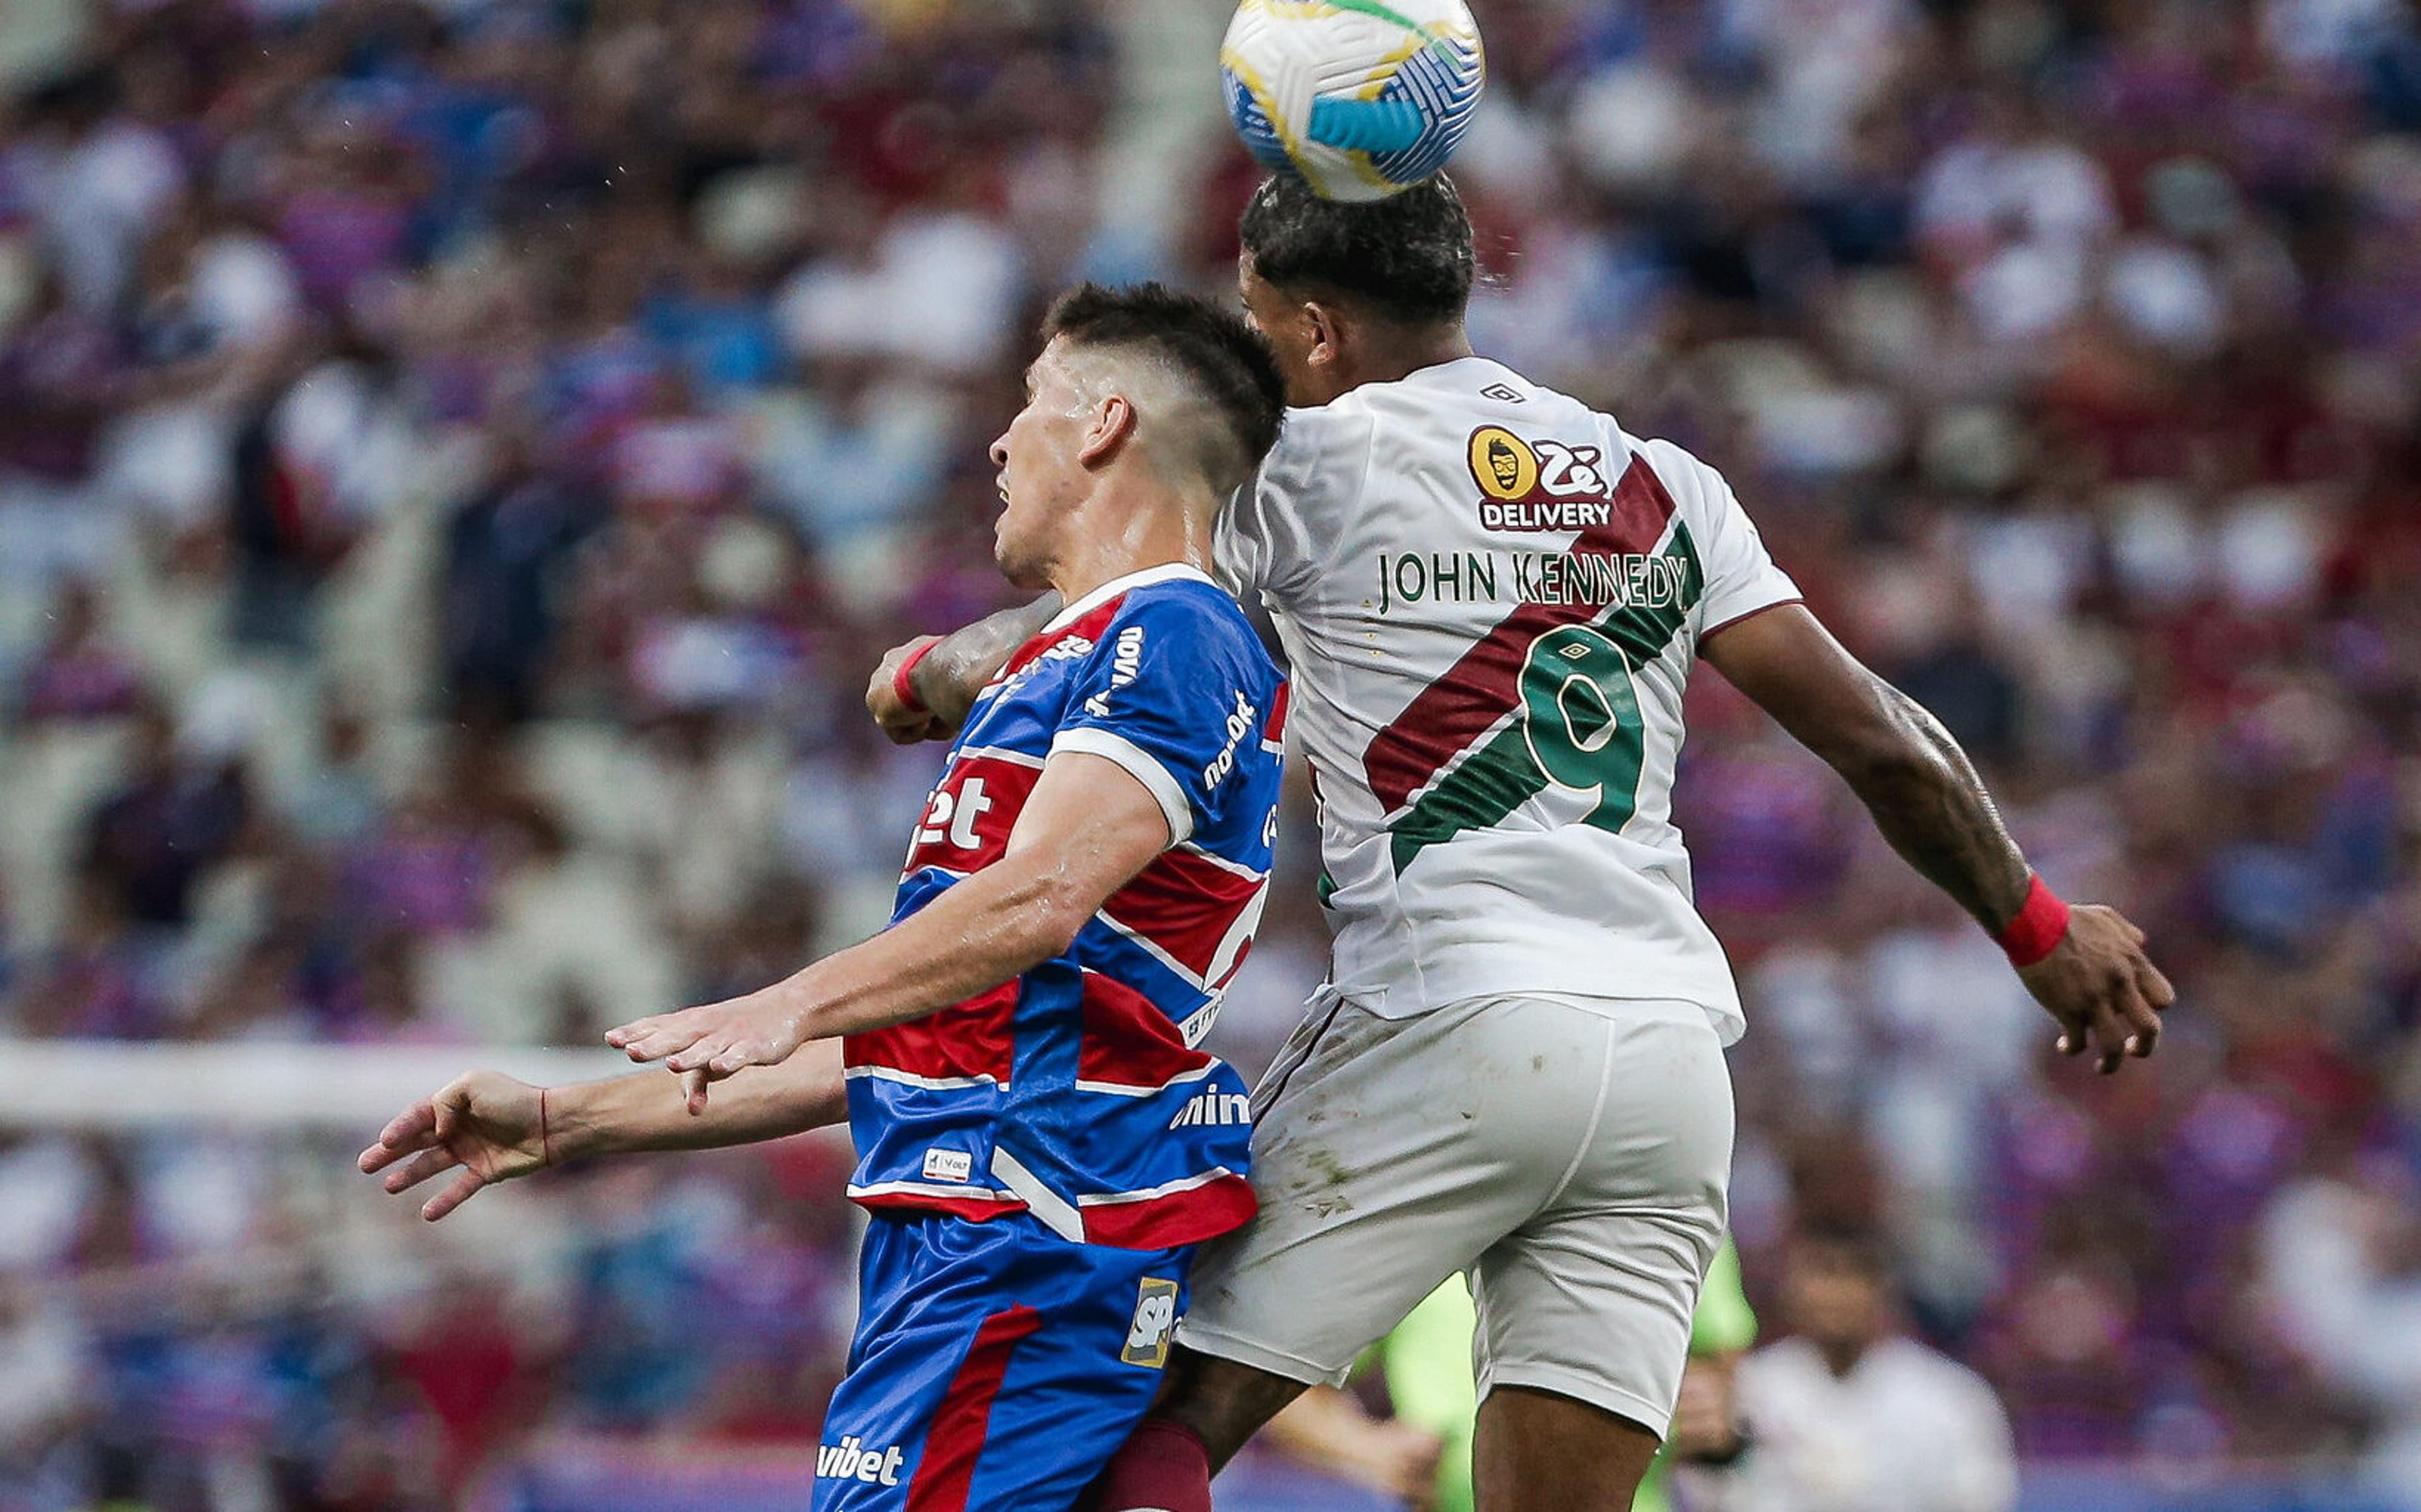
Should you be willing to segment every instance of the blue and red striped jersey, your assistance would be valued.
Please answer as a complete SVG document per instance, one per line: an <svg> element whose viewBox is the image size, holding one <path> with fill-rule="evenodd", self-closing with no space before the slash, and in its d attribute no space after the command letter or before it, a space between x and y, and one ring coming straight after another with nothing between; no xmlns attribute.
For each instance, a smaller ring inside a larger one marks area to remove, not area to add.
<svg viewBox="0 0 2421 1512"><path fill-rule="evenodd" d="M845 1039L851 1118L859 1161L850 1194L867 1208L937 1210L975 1219L1024 1209L1066 1239L1138 1249L1191 1243L1237 1227L1251 1216L1248 1096L1237 1072L1198 1047L1261 917L1277 822L1287 685L1236 602L1197 570L1173 564L1120 578L1069 606L1013 656L976 702L925 809L905 865L893 922L908 917L963 878L998 861L1048 758L1082 752L1113 760L1149 789L1165 813L1175 843L1100 908L1065 952L996 989L911 1022Z"/></svg>

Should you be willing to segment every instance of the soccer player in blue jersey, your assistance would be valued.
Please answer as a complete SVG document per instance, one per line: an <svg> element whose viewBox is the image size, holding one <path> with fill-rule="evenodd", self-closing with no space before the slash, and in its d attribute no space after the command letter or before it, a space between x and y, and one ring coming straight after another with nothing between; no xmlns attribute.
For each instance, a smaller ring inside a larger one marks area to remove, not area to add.
<svg viewBox="0 0 2421 1512"><path fill-rule="evenodd" d="M1257 926L1274 839L1286 685L1240 609L1207 575L1217 513L1277 438L1284 391L1269 350L1240 318L1208 303L1148 287L1078 289L1054 308L1023 410L993 447L1005 506L995 538L999 565L1020 585L1055 589L1068 606L1017 652L974 704L914 833L891 928L758 992L618 1027L611 1043L678 1072L541 1090L477 1072L400 1115L360 1161L394 1192L461 1166L423 1213L437 1219L486 1184L582 1153L739 1143L849 1118L861 1158L849 1192L873 1214L862 1252L860 1329L823 1431L817 1509L1066 1509L1148 1409L1186 1298L1192 1247L1249 1219L1247 1098L1237 1073L1196 1047Z"/></svg>

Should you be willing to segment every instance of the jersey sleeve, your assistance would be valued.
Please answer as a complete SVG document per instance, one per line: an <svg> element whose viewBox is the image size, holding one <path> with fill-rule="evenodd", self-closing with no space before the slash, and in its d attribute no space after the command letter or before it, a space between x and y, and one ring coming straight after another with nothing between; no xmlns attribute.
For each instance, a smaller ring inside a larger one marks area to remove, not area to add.
<svg viewBox="0 0 2421 1512"><path fill-rule="evenodd" d="M1252 673L1257 642L1238 611L1208 602L1206 597L1158 597L1116 617L1089 655L1071 693L1069 709L1052 742L1051 755L1069 750L1102 756L1124 769L1152 793L1168 822L1172 846L1214 823L1222 803L1257 746L1270 715L1263 680Z"/></svg>
<svg viewBox="0 0 2421 1512"><path fill-rule="evenodd" d="M1320 564L1319 515L1341 516L1357 499L1371 450L1368 417L1314 409L1289 411L1282 435L1249 485L1240 491L1222 514L1214 542L1214 573L1220 585L1248 605L1257 594L1272 608L1283 607L1317 577Z"/></svg>
<svg viewBox="0 0 2421 1512"><path fill-rule="evenodd" d="M1652 464L1673 492L1696 540L1704 580L1696 631L1699 638L1758 611L1803 598L1793 580L1773 563L1756 526L1718 472L1677 446L1662 441L1648 443Z"/></svg>

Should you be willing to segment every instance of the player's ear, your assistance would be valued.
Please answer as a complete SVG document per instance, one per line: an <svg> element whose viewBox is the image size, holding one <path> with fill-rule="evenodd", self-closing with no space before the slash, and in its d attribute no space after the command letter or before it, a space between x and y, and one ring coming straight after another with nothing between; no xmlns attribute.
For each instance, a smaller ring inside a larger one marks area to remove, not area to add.
<svg viewBox="0 0 2421 1512"><path fill-rule="evenodd" d="M1138 418L1134 406L1125 396L1112 391L1094 403L1077 452L1077 462L1089 469L1104 465L1132 439Z"/></svg>
<svg viewBox="0 0 2421 1512"><path fill-rule="evenodd" d="M1315 369L1332 369L1342 361L1343 324L1337 308L1317 301L1308 301L1299 305L1310 340L1305 355L1305 364Z"/></svg>

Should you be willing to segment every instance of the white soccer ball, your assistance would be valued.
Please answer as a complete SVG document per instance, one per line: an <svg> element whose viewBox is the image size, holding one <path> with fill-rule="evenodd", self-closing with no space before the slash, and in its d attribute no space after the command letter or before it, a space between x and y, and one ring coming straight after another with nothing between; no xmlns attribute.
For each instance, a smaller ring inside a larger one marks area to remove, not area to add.
<svg viewBox="0 0 2421 1512"><path fill-rule="evenodd" d="M1479 32L1463 0L1242 0L1225 38L1221 61L1230 118L1252 154L1272 170L1294 173L1323 197L1352 201L1376 200L1419 183L1444 167L1468 126L1485 80Z"/></svg>

